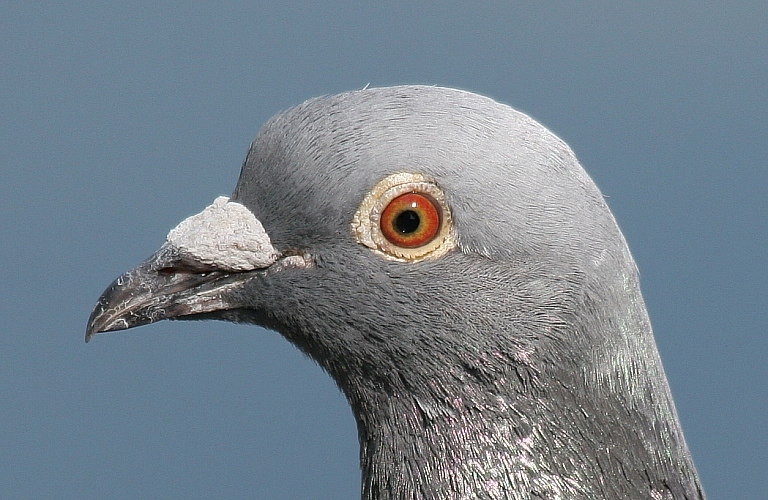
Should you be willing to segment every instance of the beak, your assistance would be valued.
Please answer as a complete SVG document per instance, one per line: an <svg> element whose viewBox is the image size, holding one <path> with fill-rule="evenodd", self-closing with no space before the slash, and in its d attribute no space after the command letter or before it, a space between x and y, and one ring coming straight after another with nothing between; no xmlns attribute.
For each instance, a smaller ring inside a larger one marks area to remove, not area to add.
<svg viewBox="0 0 768 500"><path fill-rule="evenodd" d="M226 299L227 292L270 268L281 269L295 262L296 258L284 258L271 244L269 237L258 219L244 206L225 197L219 197L202 212L185 220L169 232L166 243L151 257L134 269L123 274L114 281L100 297L88 321L85 339L87 343L97 333L131 328L163 320L227 310L237 308Z"/></svg>
<svg viewBox="0 0 768 500"><path fill-rule="evenodd" d="M127 329L152 323L165 319L170 319L225 310L233 308L224 297L226 291L242 283L252 272L238 272L230 273L214 270L190 269L186 266L179 265L177 260L172 266L167 263L168 243L154 255L137 267L119 276L101 295L89 318L85 338L87 343L98 333Z"/></svg>

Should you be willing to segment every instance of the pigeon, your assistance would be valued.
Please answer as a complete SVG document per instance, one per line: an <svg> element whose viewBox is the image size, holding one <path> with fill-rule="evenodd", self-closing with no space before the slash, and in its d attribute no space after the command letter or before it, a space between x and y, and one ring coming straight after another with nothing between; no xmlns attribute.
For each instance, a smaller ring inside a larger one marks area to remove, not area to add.
<svg viewBox="0 0 768 500"><path fill-rule="evenodd" d="M705 495L681 428L640 289L638 271L622 234L601 193L566 144L534 119L494 100L462 90L416 85L365 89L311 99L268 120L251 145L232 196L220 198L170 231L160 249L142 264L118 277L98 300L87 324L86 342L98 333L131 328L166 319L211 319L254 324L276 331L319 364L335 381L352 408L359 434L362 499L704 499Z"/></svg>

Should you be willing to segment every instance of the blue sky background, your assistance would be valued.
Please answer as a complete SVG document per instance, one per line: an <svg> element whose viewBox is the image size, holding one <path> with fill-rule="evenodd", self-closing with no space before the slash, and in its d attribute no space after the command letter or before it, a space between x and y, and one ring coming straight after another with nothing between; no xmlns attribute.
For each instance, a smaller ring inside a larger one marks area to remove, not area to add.
<svg viewBox="0 0 768 500"><path fill-rule="evenodd" d="M472 2L273 2L273 6L253 2L3 2L0 6L0 252L3 266L0 286L0 498L358 498L357 434L350 410L329 377L273 331L224 323L166 322L83 342L85 323L97 297L115 276L151 255L175 224L233 190L246 149L262 124L276 112L314 96L363 87L413 83L453 86L486 94L532 115L567 141L607 197L640 267L644 293L685 432L710 499L760 499L768 492L768 284L768 34L768 9L764 2L559 2L514 6Z"/></svg>

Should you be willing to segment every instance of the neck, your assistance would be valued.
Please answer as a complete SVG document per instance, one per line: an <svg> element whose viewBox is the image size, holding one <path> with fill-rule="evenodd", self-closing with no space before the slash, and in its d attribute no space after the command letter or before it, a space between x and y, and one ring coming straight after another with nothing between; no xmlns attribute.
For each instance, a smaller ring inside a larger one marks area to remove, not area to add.
<svg viewBox="0 0 768 500"><path fill-rule="evenodd" d="M544 431L533 416L518 412L507 398L485 398L480 392L469 391L452 399L409 397L391 397L381 399L372 407L376 410L358 415L364 499L442 498L530 498L530 492L539 492L544 498L577 497L577 490L561 472L550 470L551 452L544 453L550 443L543 443ZM529 407L535 402L523 397L517 397L518 406Z"/></svg>
<svg viewBox="0 0 768 500"><path fill-rule="evenodd" d="M607 394L590 399L576 396L559 385L557 397L549 393L550 389L485 396L487 388L464 386L462 394L428 397L426 391L398 391L394 394L368 393L364 404L352 403L358 421L363 478L362 499L459 498L638 498L656 495L660 498L701 498L694 469L684 443L673 443L671 450L667 438L676 431L656 422L657 436L648 436L655 417L628 408L621 404L608 404L623 411L605 415ZM551 401L559 401L559 407L553 407Z"/></svg>

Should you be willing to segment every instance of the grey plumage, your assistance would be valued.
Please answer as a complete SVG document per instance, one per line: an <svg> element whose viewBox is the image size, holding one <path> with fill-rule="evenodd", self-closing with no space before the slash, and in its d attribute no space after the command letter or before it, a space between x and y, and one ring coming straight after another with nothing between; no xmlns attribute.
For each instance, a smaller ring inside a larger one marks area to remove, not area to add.
<svg viewBox="0 0 768 500"><path fill-rule="evenodd" d="M163 319L218 319L259 324L276 330L319 363L336 381L350 402L357 421L361 448L362 496L367 499L454 498L705 498L676 414L640 291L637 270L622 235L600 193L565 143L527 116L479 95L445 88L406 86L364 90L310 100L269 120L252 145L230 202L242 204L262 225L277 253L264 268L233 271L180 251L170 243L136 269L119 277L100 299L88 322L87 339L99 332L133 327ZM451 215L453 248L444 254L407 263L359 243L350 225L363 199L383 178L400 171L423 174L442 190Z"/></svg>

